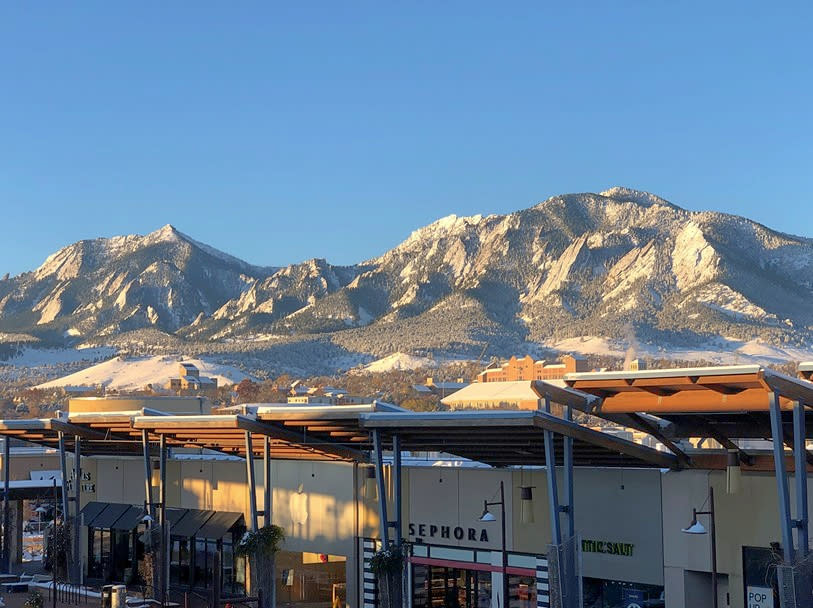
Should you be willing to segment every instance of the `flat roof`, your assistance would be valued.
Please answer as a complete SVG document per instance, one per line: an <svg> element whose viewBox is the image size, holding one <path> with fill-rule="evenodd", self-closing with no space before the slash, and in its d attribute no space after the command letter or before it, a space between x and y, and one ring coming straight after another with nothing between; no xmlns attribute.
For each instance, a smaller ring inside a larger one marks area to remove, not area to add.
<svg viewBox="0 0 813 608"><path fill-rule="evenodd" d="M546 466L543 436L544 430L553 431L556 460L560 465L563 457L563 437L573 438L574 464L578 466L679 468L681 462L674 454L658 450L588 428L541 411L517 410L486 410L479 411L388 413L370 413L361 416L363 427L370 430L380 430L389 440L396 434L401 439L402 449L410 451L438 451L495 466Z"/></svg>

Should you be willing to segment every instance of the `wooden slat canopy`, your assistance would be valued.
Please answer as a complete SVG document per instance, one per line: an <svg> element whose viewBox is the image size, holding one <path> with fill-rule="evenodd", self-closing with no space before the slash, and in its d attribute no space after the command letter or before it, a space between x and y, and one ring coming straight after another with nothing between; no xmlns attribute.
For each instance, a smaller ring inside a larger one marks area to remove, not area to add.
<svg viewBox="0 0 813 608"><path fill-rule="evenodd" d="M712 438L726 448L740 452L741 460L748 462L749 458L736 444L736 439L772 439L769 415L771 398L776 397L780 406L782 424L787 445L792 437L792 409L797 402L805 409L807 437L813 438L813 383L804 379L794 378L757 365L613 372L574 373L565 375L565 382L570 388L598 397L599 401L582 411L618 424L646 432L665 442L688 438ZM808 461L813 463L813 455L808 455Z"/></svg>
<svg viewBox="0 0 813 608"><path fill-rule="evenodd" d="M781 408L789 410L795 400L813 407L813 383L781 374L757 365L614 372L571 373L565 376L565 382L569 387L602 398L599 407L602 413L626 413L645 412L656 415L660 413L700 413L717 414L725 412L768 412L770 393L778 392Z"/></svg>

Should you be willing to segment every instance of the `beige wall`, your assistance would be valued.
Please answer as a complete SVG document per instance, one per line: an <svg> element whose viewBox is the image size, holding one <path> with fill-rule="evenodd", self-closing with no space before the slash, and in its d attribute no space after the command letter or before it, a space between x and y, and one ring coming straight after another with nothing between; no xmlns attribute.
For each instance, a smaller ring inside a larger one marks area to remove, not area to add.
<svg viewBox="0 0 813 608"><path fill-rule="evenodd" d="M11 480L26 480L30 479L30 473L34 471L47 470L60 470L59 457L57 451L39 451L30 453L20 452L15 448L11 448L10 467L9 475ZM2 451L0 451L0 471L4 471L4 467L2 455Z"/></svg>
<svg viewBox="0 0 813 608"><path fill-rule="evenodd" d="M419 535L418 524L425 524L423 539L426 543L497 550L501 548L499 506L490 508L498 520L491 523L479 522L485 500L498 501L499 483L504 481L506 497L508 550L522 553L547 554L551 537L546 476L544 470L507 471L473 468L414 467L406 469L405 484L411 497L406 497L405 536L413 542ZM660 472L656 470L634 470L586 469L576 468L574 475L574 496L577 533L586 539L634 544L632 556L583 553L584 576L658 585L663 585ZM534 485L532 506L535 522L526 524L521 521L520 488ZM433 539L429 535L431 524L438 526L462 527L465 539L441 538L439 529ZM565 503L562 473L558 470L560 502ZM480 532L485 527L489 542L479 542ZM477 542L468 539L468 528L474 528ZM408 523L413 523L415 534L409 535Z"/></svg>
<svg viewBox="0 0 813 608"><path fill-rule="evenodd" d="M706 572L711 571L710 550L710 535L688 535L681 532L691 518L692 508L700 509L706 500L709 486L714 486L717 531L718 572L728 575L728 584L720 587L721 601L725 600L725 592L729 592L732 606L743 605L742 546L769 547L771 542L781 542L776 478L773 474L743 473L741 490L735 495L726 494L725 472L681 471L666 473L663 477L663 529L665 549L665 567ZM793 476L789 475L789 481L792 511L795 515L795 486ZM813 499L813 480L809 480L808 503ZM682 606L674 601L667 595L668 606ZM708 517L700 519L708 527Z"/></svg>

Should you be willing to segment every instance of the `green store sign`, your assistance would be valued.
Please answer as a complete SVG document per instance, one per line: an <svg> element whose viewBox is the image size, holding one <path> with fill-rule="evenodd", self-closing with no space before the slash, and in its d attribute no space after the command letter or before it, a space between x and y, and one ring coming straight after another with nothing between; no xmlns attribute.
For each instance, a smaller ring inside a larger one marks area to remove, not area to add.
<svg viewBox="0 0 813 608"><path fill-rule="evenodd" d="M583 553L597 553L630 557L633 555L634 544L608 541L604 541L588 539L583 539L581 546Z"/></svg>

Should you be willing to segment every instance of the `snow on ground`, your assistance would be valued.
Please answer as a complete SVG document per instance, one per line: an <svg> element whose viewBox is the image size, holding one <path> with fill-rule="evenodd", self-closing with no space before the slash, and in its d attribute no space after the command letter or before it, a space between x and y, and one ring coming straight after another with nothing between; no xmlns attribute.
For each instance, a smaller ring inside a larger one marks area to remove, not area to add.
<svg viewBox="0 0 813 608"><path fill-rule="evenodd" d="M640 343L633 345L634 356L691 361L705 360L716 364L733 364L756 363L769 365L785 363L789 361L805 361L813 359L813 347L807 349L775 346L756 339L748 341L744 341L731 338L722 337L697 348L684 348ZM564 353L578 353L586 355L601 355L617 357L624 357L631 345L627 341L594 336L582 336L545 344L549 348Z"/></svg>
<svg viewBox="0 0 813 608"><path fill-rule="evenodd" d="M422 368L432 368L437 367L437 362L432 359L407 354L402 352L398 352L370 363L361 368L362 372L378 373L399 370L410 370Z"/></svg>
<svg viewBox="0 0 813 608"><path fill-rule="evenodd" d="M236 368L195 358L184 358L177 356L154 356L150 357L117 357L69 375L38 385L37 388L51 388L63 386L103 386L109 389L122 390L135 390L142 389L149 384L165 385L170 377L178 377L178 366L181 361L194 364L200 371L201 375L217 378L219 385L227 385L239 382L249 376Z"/></svg>

